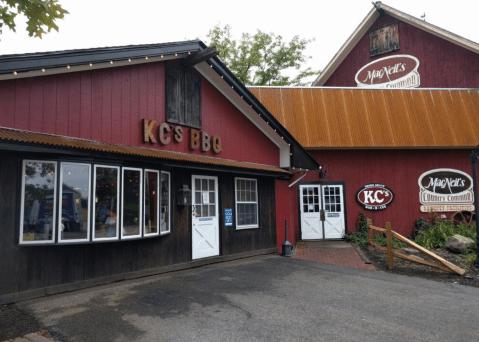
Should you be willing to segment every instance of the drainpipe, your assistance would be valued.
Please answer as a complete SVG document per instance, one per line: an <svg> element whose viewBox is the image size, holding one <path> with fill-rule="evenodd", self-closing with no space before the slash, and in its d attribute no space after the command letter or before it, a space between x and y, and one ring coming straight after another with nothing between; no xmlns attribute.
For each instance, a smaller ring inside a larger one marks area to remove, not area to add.
<svg viewBox="0 0 479 342"><path fill-rule="evenodd" d="M306 176L307 172L304 172L304 174L290 184L289 187L292 187L293 186L303 178Z"/></svg>

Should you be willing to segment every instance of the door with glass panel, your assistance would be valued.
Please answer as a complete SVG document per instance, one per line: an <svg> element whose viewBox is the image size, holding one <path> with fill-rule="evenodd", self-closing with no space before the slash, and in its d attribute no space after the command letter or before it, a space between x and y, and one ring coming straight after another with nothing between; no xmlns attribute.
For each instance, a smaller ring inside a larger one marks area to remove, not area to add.
<svg viewBox="0 0 479 342"><path fill-rule="evenodd" d="M324 233L326 239L338 239L343 238L345 231L344 209L343 196L343 185L322 185L322 193L325 213L324 222Z"/></svg>
<svg viewBox="0 0 479 342"><path fill-rule="evenodd" d="M339 184L330 185L324 184L304 184L299 186L300 204L301 239L306 240L333 239L340 239L344 237L345 231L344 206L343 191L343 185Z"/></svg>
<svg viewBox="0 0 479 342"><path fill-rule="evenodd" d="M219 255L219 230L218 207L218 181L217 177L207 176L202 176L192 175L192 190L193 194L192 203L192 258L197 259Z"/></svg>
<svg viewBox="0 0 479 342"><path fill-rule="evenodd" d="M321 206L320 185L300 185L301 201L300 199L301 238L305 240L314 240L323 238L323 229L321 219Z"/></svg>

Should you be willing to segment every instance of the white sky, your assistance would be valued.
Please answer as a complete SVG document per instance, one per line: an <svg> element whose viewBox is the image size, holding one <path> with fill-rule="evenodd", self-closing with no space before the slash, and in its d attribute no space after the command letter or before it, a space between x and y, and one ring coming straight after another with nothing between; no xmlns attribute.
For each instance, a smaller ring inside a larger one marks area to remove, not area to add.
<svg viewBox="0 0 479 342"><path fill-rule="evenodd" d="M290 1L278 0L274 1L248 0L233 1L147 0L126 1L122 0L59 0L61 6L70 12L64 19L58 22L59 32L52 31L41 39L28 37L24 17L17 17L17 32L15 33L4 26L0 44L0 54L11 54L97 47L170 42L197 39L206 40L207 33L217 23L232 25L232 33L238 38L243 31L253 33L258 29L280 35L289 40L295 35L305 38L316 38L315 42L311 43L306 53L312 57L307 66L322 70L372 8L371 0L322 0L308 1L302 0ZM426 21L476 42L479 42L478 18L479 0L446 1L442 0L384 0L383 3L416 17L426 13Z"/></svg>

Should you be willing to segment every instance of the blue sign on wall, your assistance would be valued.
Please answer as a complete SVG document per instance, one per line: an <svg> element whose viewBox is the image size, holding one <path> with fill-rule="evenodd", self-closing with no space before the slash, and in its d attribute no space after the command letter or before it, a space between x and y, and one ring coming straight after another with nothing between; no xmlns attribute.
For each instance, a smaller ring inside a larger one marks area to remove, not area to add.
<svg viewBox="0 0 479 342"><path fill-rule="evenodd" d="M225 226L232 226L233 224L233 216L232 209L225 209Z"/></svg>

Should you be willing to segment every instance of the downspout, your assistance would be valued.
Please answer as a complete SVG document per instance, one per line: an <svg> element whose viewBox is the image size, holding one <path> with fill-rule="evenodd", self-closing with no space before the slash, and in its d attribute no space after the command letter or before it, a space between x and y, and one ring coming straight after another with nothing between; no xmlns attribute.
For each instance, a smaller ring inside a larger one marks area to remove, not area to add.
<svg viewBox="0 0 479 342"><path fill-rule="evenodd" d="M304 174L290 184L289 187L292 187L293 186L303 178L307 175L307 171L305 171Z"/></svg>

